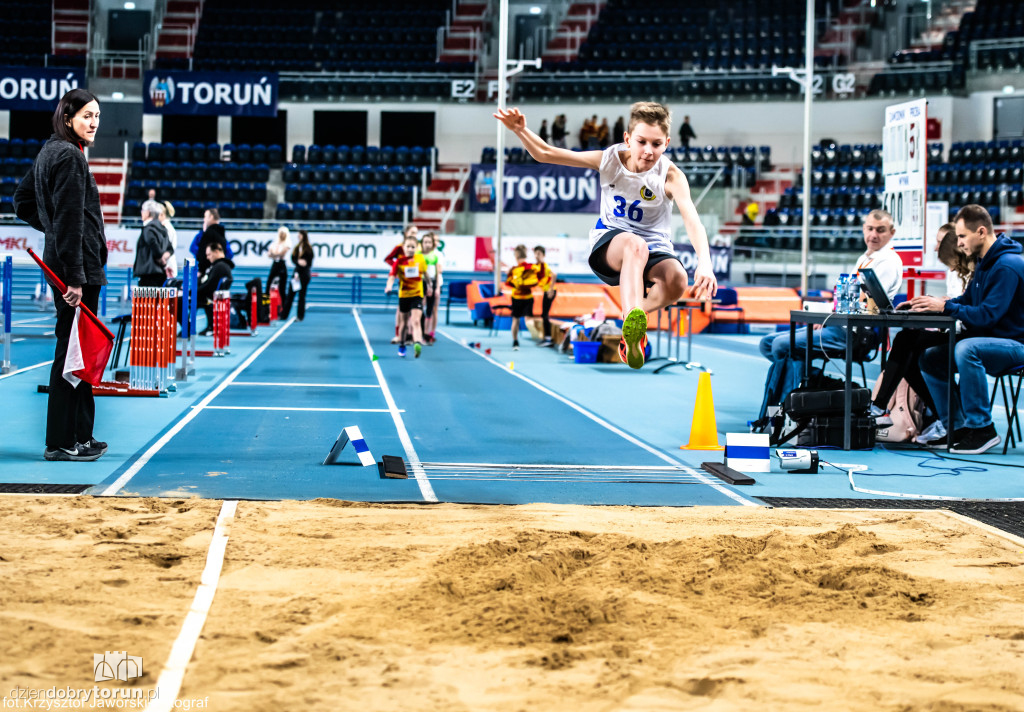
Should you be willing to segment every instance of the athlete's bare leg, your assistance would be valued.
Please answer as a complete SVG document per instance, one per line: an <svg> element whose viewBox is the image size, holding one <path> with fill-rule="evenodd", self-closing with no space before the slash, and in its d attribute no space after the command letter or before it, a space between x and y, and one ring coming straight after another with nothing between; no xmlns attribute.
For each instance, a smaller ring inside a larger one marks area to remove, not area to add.
<svg viewBox="0 0 1024 712"><path fill-rule="evenodd" d="M643 366L646 341L647 315L644 306L644 272L649 254L648 243L638 236L630 233L623 233L614 237L609 244L606 253L606 261L611 269L618 272L620 277L620 290L623 318L621 356L631 368L638 369Z"/></svg>
<svg viewBox="0 0 1024 712"><path fill-rule="evenodd" d="M652 267L648 275L650 280L654 283L643 302L642 308L648 313L657 311L678 301L684 296L688 283L687 274L681 264L676 259L662 261Z"/></svg>
<svg viewBox="0 0 1024 712"><path fill-rule="evenodd" d="M647 263L649 252L646 242L639 236L629 233L624 233L614 236L606 249L606 260L609 267L620 274L620 290L623 314L628 313L632 308L642 307L644 290L643 273Z"/></svg>

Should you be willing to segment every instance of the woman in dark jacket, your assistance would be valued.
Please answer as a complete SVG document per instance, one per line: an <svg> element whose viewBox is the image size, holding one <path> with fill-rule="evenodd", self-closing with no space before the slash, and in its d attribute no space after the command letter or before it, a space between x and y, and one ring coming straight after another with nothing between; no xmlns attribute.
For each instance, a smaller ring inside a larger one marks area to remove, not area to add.
<svg viewBox="0 0 1024 712"><path fill-rule="evenodd" d="M86 90L78 88L70 91L61 99L52 119L54 133L46 142L14 195L17 216L45 235L43 260L68 287L63 295L54 289L54 302L57 313L55 332L57 341L49 382L45 460L93 461L106 452L107 444L93 439L95 408L91 386L83 381L73 387L62 375L76 309L80 302L96 312L101 286L107 284L104 269L108 257L98 190L84 154L84 147L92 144L99 122L100 109L96 97Z"/></svg>
<svg viewBox="0 0 1024 712"><path fill-rule="evenodd" d="M287 318L290 312L292 301L298 291L297 320L304 320L306 294L311 277L311 270L314 253L306 230L298 230L299 240L292 252L291 258L295 266L293 278L290 283L284 311L283 318ZM296 278L299 283L299 290L294 289Z"/></svg>

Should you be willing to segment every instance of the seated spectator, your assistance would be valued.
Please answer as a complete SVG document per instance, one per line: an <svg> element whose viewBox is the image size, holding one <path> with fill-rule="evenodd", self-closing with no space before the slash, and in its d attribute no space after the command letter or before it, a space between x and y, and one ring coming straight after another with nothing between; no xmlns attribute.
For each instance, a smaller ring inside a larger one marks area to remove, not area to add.
<svg viewBox="0 0 1024 712"><path fill-rule="evenodd" d="M937 412L918 367L919 356L929 347L949 343L945 332L912 328L903 328L893 338L873 401L871 412L880 428L893 424L890 415L886 410L901 381L906 379L908 384L925 403L933 414ZM950 223L939 227L935 250L939 258L948 268L946 287L946 297L951 298L962 294L973 273L975 263L957 249L957 237L954 224ZM923 443L946 434L944 421L937 419L918 436L918 441Z"/></svg>
<svg viewBox="0 0 1024 712"><path fill-rule="evenodd" d="M795 353L790 353L790 332L768 334L760 341L760 351L771 363L766 380L764 398L758 418L753 425L758 431L768 427L767 406L780 404L785 396L799 384L804 368L803 358L806 352L807 338L805 329L798 329L795 335ZM863 221L863 234L867 250L856 262L856 270L871 267L891 300L898 293L902 282L903 263L900 257L890 245L895 232L891 215L886 211L878 209L870 212ZM846 327L825 325L814 332L813 350L833 353L845 351L848 336ZM866 338L876 337L872 332Z"/></svg>
<svg viewBox="0 0 1024 712"><path fill-rule="evenodd" d="M209 269L200 278L197 289L197 302L202 305L206 314L207 323L206 328L198 334L206 337L212 332L212 300L215 292L219 290L228 290L232 282L232 272L234 265L232 261L226 257L224 246L218 242L214 242L206 247L206 258L210 265Z"/></svg>
<svg viewBox="0 0 1024 712"><path fill-rule="evenodd" d="M954 350L954 363L959 376L958 392L954 392L953 432L925 443L930 447L946 447L947 439L952 442L951 453L980 455L1001 442L992 421L987 376L1024 364L1024 264L1021 245L1004 235L996 236L991 217L983 206L972 204L963 207L954 220L959 249L977 262L974 275L962 296L949 299L921 295L911 300L912 309L920 311L941 311L965 324ZM947 372L948 344L925 349L919 361L924 378L940 419L947 420L947 389L953 376Z"/></svg>

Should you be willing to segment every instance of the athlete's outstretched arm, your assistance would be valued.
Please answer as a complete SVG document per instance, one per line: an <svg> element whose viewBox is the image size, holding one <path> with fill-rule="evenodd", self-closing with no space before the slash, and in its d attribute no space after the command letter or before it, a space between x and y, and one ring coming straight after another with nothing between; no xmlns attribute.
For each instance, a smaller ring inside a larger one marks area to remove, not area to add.
<svg viewBox="0 0 1024 712"><path fill-rule="evenodd" d="M601 161L602 151L582 151L578 152L551 146L528 128L525 117L518 108L496 111L493 116L500 121L519 138L525 148L536 161L546 163L594 169L599 171Z"/></svg>
<svg viewBox="0 0 1024 712"><path fill-rule="evenodd" d="M673 164L669 169L665 184L669 196L673 199L680 211L689 240L694 249L698 259L693 284L696 296L709 299L717 293L717 281L712 268L708 238L691 197L688 182L680 169Z"/></svg>

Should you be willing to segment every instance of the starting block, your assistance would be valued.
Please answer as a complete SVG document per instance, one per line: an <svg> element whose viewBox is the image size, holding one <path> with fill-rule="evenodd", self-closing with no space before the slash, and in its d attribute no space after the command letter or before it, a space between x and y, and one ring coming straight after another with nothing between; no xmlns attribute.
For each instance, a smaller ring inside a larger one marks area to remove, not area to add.
<svg viewBox="0 0 1024 712"><path fill-rule="evenodd" d="M339 463L338 459L346 446L351 443L359 459L359 464L365 467L376 464L374 459L358 427L353 425L343 429L331 450L322 464L326 465L341 464L356 464L354 463Z"/></svg>

